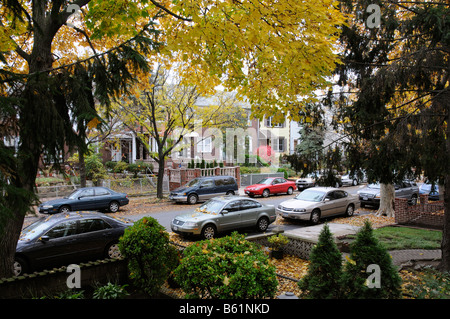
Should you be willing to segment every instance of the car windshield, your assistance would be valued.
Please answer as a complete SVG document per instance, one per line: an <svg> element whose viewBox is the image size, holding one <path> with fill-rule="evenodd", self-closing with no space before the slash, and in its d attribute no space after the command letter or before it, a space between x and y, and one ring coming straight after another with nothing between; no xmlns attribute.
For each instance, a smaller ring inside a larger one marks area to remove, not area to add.
<svg viewBox="0 0 450 319"><path fill-rule="evenodd" d="M319 191L311 190L305 190L296 196L295 199L300 200L315 202L319 202L323 199L324 193Z"/></svg>
<svg viewBox="0 0 450 319"><path fill-rule="evenodd" d="M207 214L218 214L221 210L224 205L224 202L216 200L210 199L212 200L209 200L196 209L197 212L199 212Z"/></svg>
<svg viewBox="0 0 450 319"><path fill-rule="evenodd" d="M273 179L274 178L265 178L256 183L257 184L261 184L270 185L272 183Z"/></svg>
<svg viewBox="0 0 450 319"><path fill-rule="evenodd" d="M72 199L76 199L78 195L80 192L80 190L76 190L74 191L69 195L66 197L64 198Z"/></svg>
<svg viewBox="0 0 450 319"><path fill-rule="evenodd" d="M370 184L366 187L376 189L380 189L380 184L378 183L374 184Z"/></svg>
<svg viewBox="0 0 450 319"><path fill-rule="evenodd" d="M194 179L185 184L185 187L191 187L196 185L200 183L200 180L198 179Z"/></svg>
<svg viewBox="0 0 450 319"><path fill-rule="evenodd" d="M29 241L27 240L32 240L41 235L49 226L47 222L50 217L52 216L44 218L42 218L31 224L23 229L20 235L20 240L24 240Z"/></svg>

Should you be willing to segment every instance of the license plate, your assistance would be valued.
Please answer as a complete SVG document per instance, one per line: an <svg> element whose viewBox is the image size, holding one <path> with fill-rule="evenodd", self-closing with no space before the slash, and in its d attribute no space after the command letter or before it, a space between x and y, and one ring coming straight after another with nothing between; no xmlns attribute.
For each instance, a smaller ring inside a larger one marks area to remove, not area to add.
<svg viewBox="0 0 450 319"><path fill-rule="evenodd" d="M363 197L363 200L368 200L368 197Z"/></svg>

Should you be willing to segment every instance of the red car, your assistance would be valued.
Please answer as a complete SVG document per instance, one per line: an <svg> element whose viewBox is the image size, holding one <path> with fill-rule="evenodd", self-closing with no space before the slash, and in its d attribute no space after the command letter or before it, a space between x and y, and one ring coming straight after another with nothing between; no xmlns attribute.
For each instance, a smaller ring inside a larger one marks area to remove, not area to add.
<svg viewBox="0 0 450 319"><path fill-rule="evenodd" d="M278 177L271 178L267 178L263 179L257 183L249 186L244 189L245 193L251 197L253 197L256 195L260 195L264 197L268 197L271 194L286 193L291 195L296 187L296 183L292 181L287 181L286 179Z"/></svg>

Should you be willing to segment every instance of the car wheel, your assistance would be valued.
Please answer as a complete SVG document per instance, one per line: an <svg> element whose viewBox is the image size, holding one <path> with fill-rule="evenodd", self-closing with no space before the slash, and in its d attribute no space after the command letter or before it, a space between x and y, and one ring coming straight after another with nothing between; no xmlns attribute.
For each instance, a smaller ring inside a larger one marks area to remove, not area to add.
<svg viewBox="0 0 450 319"><path fill-rule="evenodd" d="M294 190L293 189L292 187L289 187L287 191L288 196L289 195L292 195Z"/></svg>
<svg viewBox="0 0 450 319"><path fill-rule="evenodd" d="M196 204L198 202L198 198L197 195L193 194L192 194L188 196L188 203L191 204Z"/></svg>
<svg viewBox="0 0 450 319"><path fill-rule="evenodd" d="M28 272L28 266L26 262L23 258L19 257L15 257L13 268L14 275L17 276L23 275L23 274Z"/></svg>
<svg viewBox="0 0 450 319"><path fill-rule="evenodd" d="M105 257L107 258L114 259L118 259L122 257L122 255L120 251L119 246L117 242L113 242L108 245L105 250Z"/></svg>
<svg viewBox="0 0 450 319"><path fill-rule="evenodd" d="M354 180L353 180L352 184L353 186L357 186L358 185L358 181L356 179Z"/></svg>
<svg viewBox="0 0 450 319"><path fill-rule="evenodd" d="M271 192L267 189L266 189L262 192L262 196L265 198L269 197L270 193Z"/></svg>
<svg viewBox="0 0 450 319"><path fill-rule="evenodd" d="M109 204L109 208L108 208L111 213L116 213L119 209L120 206L118 202L114 201L113 201Z"/></svg>
<svg viewBox="0 0 450 319"><path fill-rule="evenodd" d="M311 223L316 224L320 221L320 211L316 209L312 211L310 218Z"/></svg>
<svg viewBox="0 0 450 319"><path fill-rule="evenodd" d="M201 233L203 238L206 239L211 239L215 237L216 235L216 228L214 225L210 224L208 224L202 229L202 233Z"/></svg>
<svg viewBox="0 0 450 319"><path fill-rule="evenodd" d="M347 217L349 217L353 216L354 212L354 207L352 204L348 206L345 213Z"/></svg>
<svg viewBox="0 0 450 319"><path fill-rule="evenodd" d="M71 211L70 207L66 205L64 205L60 207L58 211L60 213L67 213Z"/></svg>
<svg viewBox="0 0 450 319"><path fill-rule="evenodd" d="M269 225L269 222L267 218L265 217L261 217L257 222L257 229L259 232L263 232L266 231Z"/></svg>
<svg viewBox="0 0 450 319"><path fill-rule="evenodd" d="M235 195L235 192L233 191L229 191L225 194L228 195Z"/></svg>

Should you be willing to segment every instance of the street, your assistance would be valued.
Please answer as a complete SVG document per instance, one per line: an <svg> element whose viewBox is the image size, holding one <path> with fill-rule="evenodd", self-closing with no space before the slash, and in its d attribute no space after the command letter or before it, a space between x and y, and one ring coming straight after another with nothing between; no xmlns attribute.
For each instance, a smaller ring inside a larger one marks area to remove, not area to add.
<svg viewBox="0 0 450 319"><path fill-rule="evenodd" d="M167 231L171 232L170 226L171 220L177 215L194 211L200 204L193 205L172 203L165 204L158 204L161 205L160 209L154 209L144 212L134 213L132 207L122 207L120 213L126 213L125 217L134 220L138 220L143 217L150 216L156 219ZM267 198L255 197L255 199L263 203L277 207L277 205L284 201L296 196L299 192L295 191L293 195L286 195L282 194L278 195L272 195ZM356 186L340 187L350 194L356 194L357 191L365 186L365 184ZM304 227L309 226L308 223L297 221L293 221L288 225L284 225L285 229L289 228ZM137 199L131 197L130 204ZM275 226L271 224L268 229L269 231ZM245 196L241 187L240 195Z"/></svg>

